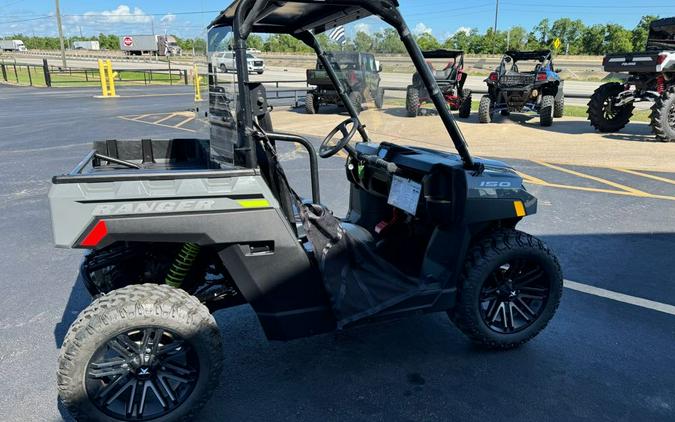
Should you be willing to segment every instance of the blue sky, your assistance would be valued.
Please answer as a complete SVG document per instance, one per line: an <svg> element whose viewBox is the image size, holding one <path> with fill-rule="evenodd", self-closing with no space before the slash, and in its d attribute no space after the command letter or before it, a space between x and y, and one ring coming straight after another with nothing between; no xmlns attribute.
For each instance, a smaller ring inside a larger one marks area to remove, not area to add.
<svg viewBox="0 0 675 422"><path fill-rule="evenodd" d="M229 4L228 0L222 2L199 0L186 1L166 0L161 2L144 0L130 1L125 0L87 1L61 0L61 11L64 16L64 28L67 35L92 35L100 32L123 33L151 33L153 25L156 33L170 32L184 37L196 36L214 15L214 11L222 9ZM529 0L500 0L499 28L521 25L529 30L543 18L554 20L560 17L582 19L586 24L603 23L619 23L631 29L643 14L657 14L662 16L675 15L675 3L671 1L645 0L646 4L624 0L599 0L592 2L578 0L545 2ZM468 2L455 2L451 0L400 0L403 13L411 27L420 32L430 31L437 37L443 39L460 29L476 28L482 31L494 24L495 0ZM21 32L30 35L55 35L54 0L0 0L0 36ZM370 24L372 30L380 29L378 24Z"/></svg>

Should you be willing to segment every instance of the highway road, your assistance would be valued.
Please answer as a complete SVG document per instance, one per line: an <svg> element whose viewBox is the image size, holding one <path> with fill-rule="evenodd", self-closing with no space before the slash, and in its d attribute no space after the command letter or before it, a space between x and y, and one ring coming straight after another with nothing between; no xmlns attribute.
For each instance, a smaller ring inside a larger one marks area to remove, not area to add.
<svg viewBox="0 0 675 422"><path fill-rule="evenodd" d="M284 67L270 66L263 76L252 75L250 79L255 80L275 81L280 80L296 80L301 81L306 79L306 67ZM568 81L565 84L565 92L568 97L589 97L602 82ZM118 69L134 70L139 69L167 69L168 65L166 62L138 62L125 60L113 61L113 68ZM407 73L382 72L381 76L385 87L403 89L411 83L411 75ZM470 75L465 86L475 92L481 93L485 91L484 76L474 76ZM97 62L91 59L68 59L68 66L80 68L97 68ZM36 56L23 56L17 59L20 63L42 65L42 57ZM183 63L172 63L171 67L175 69L188 70L192 69L192 65ZM61 61L56 58L50 58L49 63L57 66ZM202 64L199 72L206 73L206 67Z"/></svg>

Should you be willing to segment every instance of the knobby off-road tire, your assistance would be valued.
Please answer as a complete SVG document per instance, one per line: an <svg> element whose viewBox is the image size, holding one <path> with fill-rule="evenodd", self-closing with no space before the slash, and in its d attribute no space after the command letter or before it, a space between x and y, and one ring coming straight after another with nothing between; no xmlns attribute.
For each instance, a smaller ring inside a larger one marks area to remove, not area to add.
<svg viewBox="0 0 675 422"><path fill-rule="evenodd" d="M363 109L362 101L363 99L360 93L356 92L351 92L349 95L350 102L351 102L355 109L357 114L360 114Z"/></svg>
<svg viewBox="0 0 675 422"><path fill-rule="evenodd" d="M670 142L675 141L675 86L671 87L659 97L651 109L651 113L650 117L652 130L656 136L656 140L664 142Z"/></svg>
<svg viewBox="0 0 675 422"><path fill-rule="evenodd" d="M540 115L540 125L543 127L549 127L553 124L555 101L555 96L550 95L543 96L539 113Z"/></svg>
<svg viewBox="0 0 675 422"><path fill-rule="evenodd" d="M448 313L458 328L473 342L484 347L496 349L508 349L522 345L537 335L548 323L556 312L562 295L563 281L561 270L557 259L552 252L541 240L520 231L509 229L496 231L475 242L469 251L459 283L459 296L456 308ZM505 305L503 317L499 308L489 308L497 305L499 299L516 304L521 311L531 317L531 322L526 322L511 305ZM502 323L508 322L507 307L512 314L510 321L515 328L516 322L523 323L520 328L511 330L500 330ZM493 284L502 279L510 279L508 286L495 290ZM530 297L543 294L544 287L547 291L545 298L538 302ZM497 297L494 302L485 303L491 295ZM491 310L496 321L489 322Z"/></svg>
<svg viewBox="0 0 675 422"><path fill-rule="evenodd" d="M565 102L565 97L564 93L560 93L560 95L556 96L554 104L554 110L553 117L556 118L560 118L564 116Z"/></svg>
<svg viewBox="0 0 675 422"><path fill-rule="evenodd" d="M82 311L67 333L61 350L57 375L59 398L77 421L117 421L126 419L103 405L113 395L114 388L96 403L93 398L118 379L111 377L91 380L94 371L109 370L124 371L124 364L117 363L113 366L100 364L101 352L109 353L114 349L107 349L112 344L123 349L122 353L113 354L113 359L123 354L139 357L152 348L147 367L137 368L133 362L116 387L121 386L130 379L133 385L150 374L153 386L164 394L165 403L169 403L168 413L159 415L154 420L169 421L184 421L195 420L195 416L208 400L217 386L222 367L222 347L220 333L215 321L205 306L184 291L164 285L145 284L124 287L99 298ZM172 387L166 375L167 366L172 374L181 373L190 378L190 388L176 384ZM162 408L158 398L149 394L144 406L147 412L154 402L156 409ZM179 358L183 353L192 365L181 368L174 365L181 365L170 360ZM149 332L148 341L134 342L134 332ZM176 399L181 398L175 403L166 392L172 390ZM147 344L148 350L140 350L141 343ZM198 369L185 374L185 367ZM128 401L123 401L121 407L123 412ZM160 384L168 382L170 387L166 389ZM134 348L141 351L134 355ZM172 339L181 339L173 344ZM146 371L139 374L139 369Z"/></svg>
<svg viewBox="0 0 675 422"><path fill-rule="evenodd" d="M602 85L596 89L589 102L587 111L588 119L593 127L597 130L604 133L620 131L628 124L633 114L634 106L632 102L619 107L612 107L611 112L609 106L615 97L625 90L622 84L615 82L610 82Z"/></svg>
<svg viewBox="0 0 675 422"><path fill-rule="evenodd" d="M471 113L472 101L472 91L469 89L462 89L461 103L458 112L458 116L461 118L469 118Z"/></svg>
<svg viewBox="0 0 675 422"><path fill-rule="evenodd" d="M406 107L407 113L409 117L417 117L419 113L420 107L419 90L412 85L407 87L406 100Z"/></svg>
<svg viewBox="0 0 675 422"><path fill-rule="evenodd" d="M375 92L374 99L374 103L377 109L382 109L384 106L384 89L382 88L378 88Z"/></svg>
<svg viewBox="0 0 675 422"><path fill-rule="evenodd" d="M305 103L306 112L309 114L314 114L318 113L319 109L319 106L318 99L315 94L310 92L311 93L307 93Z"/></svg>
<svg viewBox="0 0 675 422"><path fill-rule="evenodd" d="M484 95L480 100L479 109L479 123L490 123L492 120L492 99L488 95Z"/></svg>

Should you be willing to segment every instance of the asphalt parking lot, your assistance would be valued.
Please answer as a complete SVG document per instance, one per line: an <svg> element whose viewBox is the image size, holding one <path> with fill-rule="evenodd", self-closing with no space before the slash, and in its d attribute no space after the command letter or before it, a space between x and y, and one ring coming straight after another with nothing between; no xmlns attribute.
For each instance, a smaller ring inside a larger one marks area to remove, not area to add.
<svg viewBox="0 0 675 422"><path fill-rule="evenodd" d="M268 343L253 312L245 306L216 314L223 335L225 367L220 386L199 420L296 421L601 420L675 420L675 260L675 163L661 165L660 170L584 165L527 159L525 150L504 159L524 175L528 189L539 198L539 213L525 220L520 228L544 239L559 255L567 284L561 306L552 323L539 337L516 351L490 352L474 348L440 313L284 343ZM146 89L122 88L120 99L94 100L95 90L37 90L0 86L0 234L0 380L0 418L4 421L54 421L63 418L56 399L56 370L58 349L69 325L90 300L82 286L74 284L81 252L52 248L47 193L52 175L67 172L86 154L93 139L160 138L193 136L198 127L187 111L194 105L189 87ZM321 161L322 201L339 215L346 211L348 190L341 157ZM281 151L289 179L301 194L308 195L307 154L289 147ZM658 144L637 143L646 150Z"/></svg>

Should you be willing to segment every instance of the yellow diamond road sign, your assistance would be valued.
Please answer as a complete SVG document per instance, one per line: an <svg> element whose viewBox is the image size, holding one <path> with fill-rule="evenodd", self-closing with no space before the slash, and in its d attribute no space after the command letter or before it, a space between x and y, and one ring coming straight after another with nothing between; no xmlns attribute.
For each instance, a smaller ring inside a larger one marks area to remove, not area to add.
<svg viewBox="0 0 675 422"><path fill-rule="evenodd" d="M558 38L556 38L553 43L553 47L557 50L560 49L560 48L562 44L561 40Z"/></svg>

